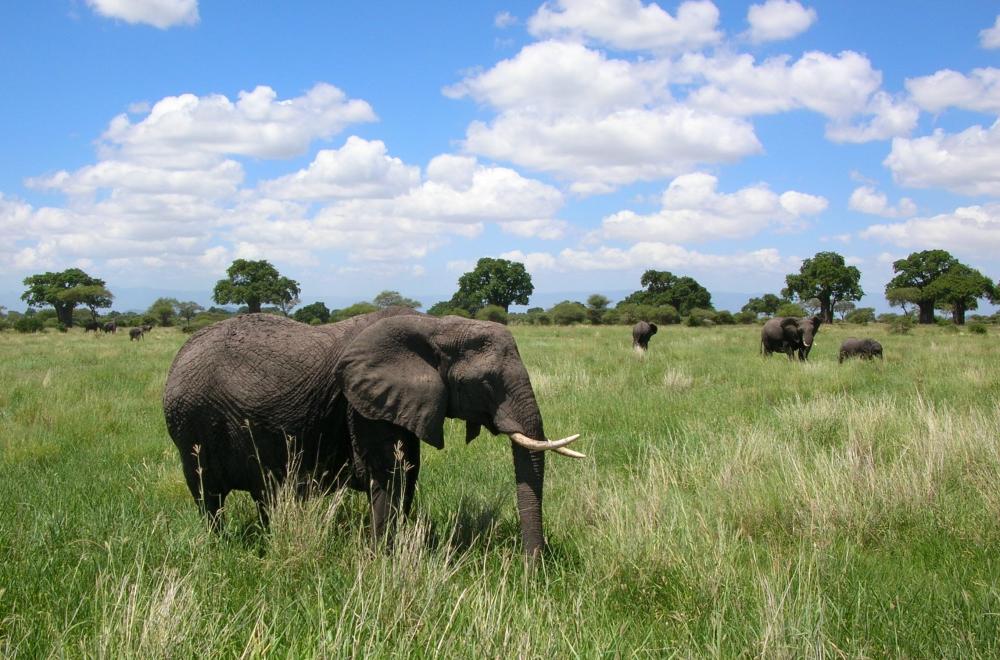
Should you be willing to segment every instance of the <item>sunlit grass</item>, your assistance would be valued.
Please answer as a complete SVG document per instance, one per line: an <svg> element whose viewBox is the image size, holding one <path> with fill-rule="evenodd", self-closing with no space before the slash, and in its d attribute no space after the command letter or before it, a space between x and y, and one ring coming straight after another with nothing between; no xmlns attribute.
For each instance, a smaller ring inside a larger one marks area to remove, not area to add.
<svg viewBox="0 0 1000 660"><path fill-rule="evenodd" d="M73 333L34 336L0 335L0 560L0 655L29 657L360 656L534 657L663 655L860 656L996 656L1000 585L1000 349L997 338L922 328L907 336L888 335L881 327L822 327L808 365L759 356L757 327L661 328L644 357L634 354L628 327L513 328L552 437L580 431L584 462L549 457L544 511L550 552L538 568L525 567L521 555L508 442L485 434L466 447L463 424L448 422L445 451L425 447L414 518L401 526L391 553L372 549L366 501L353 492L299 501L287 493L276 504L270 534L257 530L253 503L244 494L229 498L226 533L213 537L196 513L163 422L160 397L167 368L185 336L158 328L143 342ZM836 361L840 339L849 335L875 337L885 348L885 362Z"/></svg>

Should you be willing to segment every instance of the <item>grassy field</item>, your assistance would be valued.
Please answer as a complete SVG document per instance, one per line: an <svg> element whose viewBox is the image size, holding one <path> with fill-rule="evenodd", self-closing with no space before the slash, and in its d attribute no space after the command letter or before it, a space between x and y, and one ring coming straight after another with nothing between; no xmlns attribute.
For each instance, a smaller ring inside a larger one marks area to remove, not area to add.
<svg viewBox="0 0 1000 660"><path fill-rule="evenodd" d="M552 436L581 432L586 461L549 457L544 507L550 554L537 570L522 563L508 441L485 434L466 447L463 426L450 423L443 452L425 446L415 511L391 556L370 551L365 500L355 493L279 504L269 536L258 532L248 496L231 496L225 535L209 535L184 485L176 451L165 431L160 401L166 370L185 336L158 328L144 341L70 333L0 338L0 655L95 657L367 657L824 656L999 656L1000 643L1000 335L977 336L934 327L895 337L879 327L822 327L808 365L758 357L759 327L671 328L653 337L645 360L632 353L628 327L513 328ZM876 337L885 346L885 363L836 363L839 341L850 334Z"/></svg>

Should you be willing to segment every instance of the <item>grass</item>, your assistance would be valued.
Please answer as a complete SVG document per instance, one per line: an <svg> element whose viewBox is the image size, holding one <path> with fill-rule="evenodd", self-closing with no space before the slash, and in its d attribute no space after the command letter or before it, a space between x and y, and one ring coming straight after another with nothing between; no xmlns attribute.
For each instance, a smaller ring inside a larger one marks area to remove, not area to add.
<svg viewBox="0 0 1000 660"><path fill-rule="evenodd" d="M536 570L523 565L507 441L485 434L466 447L463 426L449 421L443 452L425 446L414 519L404 525L391 556L371 550L365 500L353 493L278 504L269 536L256 531L253 503L243 493L229 498L227 532L219 538L208 533L184 485L177 454L165 430L159 399L167 368L185 336L158 328L143 341L69 334L0 335L0 619L0 655L29 657L356 656L536 657L599 656L998 656L1000 650L1000 348L996 337L918 327L909 335L891 335L880 327L823 326L808 365L759 357L757 327L684 328L662 327L644 358L632 353L628 327L513 328L552 437L581 431L588 460L548 459L545 510L550 555ZM837 347L848 334L873 336L885 347L885 362L836 364Z"/></svg>

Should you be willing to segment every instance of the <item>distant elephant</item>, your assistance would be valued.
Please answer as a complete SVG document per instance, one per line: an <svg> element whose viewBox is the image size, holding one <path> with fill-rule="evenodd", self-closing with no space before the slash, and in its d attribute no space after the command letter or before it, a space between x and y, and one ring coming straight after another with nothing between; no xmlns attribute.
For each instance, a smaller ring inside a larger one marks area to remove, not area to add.
<svg viewBox="0 0 1000 660"><path fill-rule="evenodd" d="M117 326L116 322L106 322L102 327L102 332L116 334Z"/></svg>
<svg viewBox="0 0 1000 660"><path fill-rule="evenodd" d="M789 317L776 317L767 321L762 328L761 335L761 352L765 357L774 352L785 352L791 360L797 351L799 360L803 361L807 360L815 335L818 331L822 321L819 315L807 318Z"/></svg>
<svg viewBox="0 0 1000 660"><path fill-rule="evenodd" d="M96 332L101 328L101 324L96 321L89 321L84 324L84 329L85 333L88 332Z"/></svg>
<svg viewBox="0 0 1000 660"><path fill-rule="evenodd" d="M853 338L847 338L842 343L840 348L838 361L841 363L846 359L852 357L858 357L870 360L877 356L881 359L884 359L882 346L878 341L868 338L863 339Z"/></svg>
<svg viewBox="0 0 1000 660"><path fill-rule="evenodd" d="M657 333L657 325L644 321L639 321L634 325L632 330L633 342L633 347L636 351L645 352L648 348L648 343L651 337Z"/></svg>
<svg viewBox="0 0 1000 660"><path fill-rule="evenodd" d="M152 330L154 326L150 324L144 324L140 326L139 326L142 330L143 334L148 333Z"/></svg>
<svg viewBox="0 0 1000 660"><path fill-rule="evenodd" d="M129 329L129 333L130 341L139 340L143 338L144 332L143 327L134 327Z"/></svg>
<svg viewBox="0 0 1000 660"><path fill-rule="evenodd" d="M221 527L221 508L230 490L248 491L256 502L263 524L267 524L268 506L276 486L291 477L302 496L314 484L321 492L346 486L369 494L375 539L384 539L398 512L408 515L420 466L420 439L439 449L443 447L443 422L446 417L466 420L466 442L478 437L481 427L510 436L524 551L533 558L543 550L542 505L545 449L580 459L584 455L565 447L579 436L546 441L540 410L513 337L504 325L452 316L439 318L400 308L390 308L333 324L312 326L270 314L246 314L214 324L194 334L178 352L168 374L163 400L167 428L179 452L189 490L214 529Z"/></svg>

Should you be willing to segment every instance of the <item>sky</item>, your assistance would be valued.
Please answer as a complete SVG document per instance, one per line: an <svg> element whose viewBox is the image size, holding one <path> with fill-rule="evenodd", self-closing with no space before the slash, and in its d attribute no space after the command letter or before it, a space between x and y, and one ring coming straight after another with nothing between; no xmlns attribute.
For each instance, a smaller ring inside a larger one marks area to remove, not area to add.
<svg viewBox="0 0 1000 660"><path fill-rule="evenodd" d="M266 259L300 284L303 303L322 300L335 308L391 289L430 305L454 293L458 277L486 255L524 262L536 286L532 303L602 292L615 300L635 289L647 268L692 276L727 303L749 293L777 292L806 257L832 249L861 270L866 303L882 308L893 261L918 250L943 248L995 280L1000 276L1000 5L994 1L830 0L688 1L588 0L437 2L248 2L237 0L38 0L0 5L0 305L21 310L25 276L76 267L105 280L119 307L142 307L160 294L209 302L212 287L235 258Z"/></svg>

